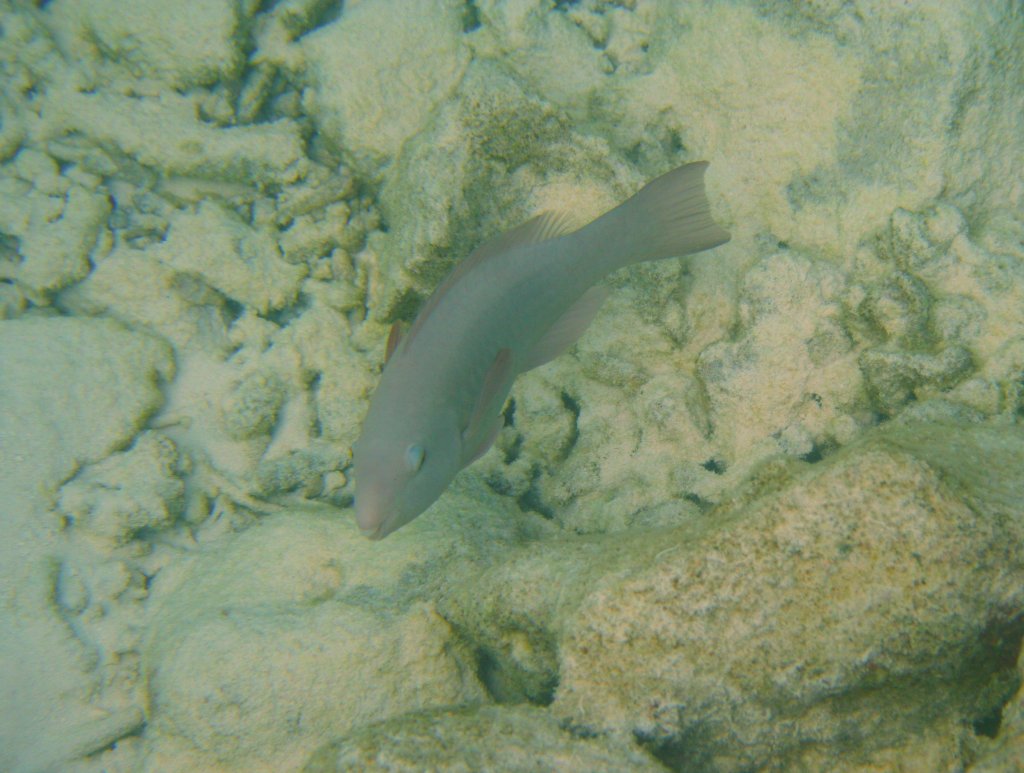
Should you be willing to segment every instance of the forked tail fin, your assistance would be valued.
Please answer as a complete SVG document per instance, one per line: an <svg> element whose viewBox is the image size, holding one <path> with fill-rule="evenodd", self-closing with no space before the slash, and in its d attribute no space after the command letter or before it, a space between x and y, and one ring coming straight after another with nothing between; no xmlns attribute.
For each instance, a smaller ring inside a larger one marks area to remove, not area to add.
<svg viewBox="0 0 1024 773"><path fill-rule="evenodd" d="M651 181L632 197L581 230L580 234L594 252L593 258L598 261L603 274L633 263L685 255L712 248L728 241L731 235L713 220L705 190L704 175L709 163L702 161L681 166Z"/></svg>

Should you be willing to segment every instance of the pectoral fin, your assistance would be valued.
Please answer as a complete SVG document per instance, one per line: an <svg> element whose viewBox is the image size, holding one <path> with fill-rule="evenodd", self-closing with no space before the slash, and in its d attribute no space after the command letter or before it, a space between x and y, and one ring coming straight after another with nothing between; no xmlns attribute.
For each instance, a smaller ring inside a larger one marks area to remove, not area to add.
<svg viewBox="0 0 1024 773"><path fill-rule="evenodd" d="M403 335L403 328L401 322L397 321L392 324L386 344L385 355L385 365L389 360L402 341Z"/></svg>
<svg viewBox="0 0 1024 773"><path fill-rule="evenodd" d="M514 377L511 349L503 348L497 354L484 379L481 389L467 425L462 434L462 465L466 466L486 452L493 443L501 426L501 417L499 413L505 392Z"/></svg>

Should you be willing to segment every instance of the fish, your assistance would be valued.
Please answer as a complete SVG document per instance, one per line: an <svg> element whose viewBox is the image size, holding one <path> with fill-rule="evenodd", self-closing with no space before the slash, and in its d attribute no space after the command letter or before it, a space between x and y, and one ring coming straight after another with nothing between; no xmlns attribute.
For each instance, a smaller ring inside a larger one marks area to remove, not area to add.
<svg viewBox="0 0 1024 773"><path fill-rule="evenodd" d="M575 228L571 213L548 211L480 245L445 278L422 307L406 333L399 321L392 325L385 349L385 363L353 450L356 522L362 534L378 541L416 518L438 500L459 472L482 456L492 445L504 422L502 410L516 377L559 356L577 341L596 315L609 290L600 281L614 270L636 263L686 255L717 247L730 239L730 234L713 220L704 182L708 161L682 165L644 185L635 195L581 228Z"/></svg>

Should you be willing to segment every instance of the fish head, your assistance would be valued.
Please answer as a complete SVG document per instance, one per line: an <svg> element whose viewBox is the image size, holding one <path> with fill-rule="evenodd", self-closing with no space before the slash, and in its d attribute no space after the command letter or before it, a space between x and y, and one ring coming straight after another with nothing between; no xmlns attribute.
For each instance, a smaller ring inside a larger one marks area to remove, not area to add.
<svg viewBox="0 0 1024 773"><path fill-rule="evenodd" d="M416 422L394 428L380 425L368 416L361 436L354 446L355 509L357 522L362 533L372 539L379 540L411 521L428 508L437 500L458 472L460 446L458 433L441 427L417 426Z"/></svg>

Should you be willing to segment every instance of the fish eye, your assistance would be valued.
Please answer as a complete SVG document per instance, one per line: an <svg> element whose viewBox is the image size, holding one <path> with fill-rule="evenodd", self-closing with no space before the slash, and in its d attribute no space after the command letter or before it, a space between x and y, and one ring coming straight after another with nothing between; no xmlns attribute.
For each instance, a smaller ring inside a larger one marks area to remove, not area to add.
<svg viewBox="0 0 1024 773"><path fill-rule="evenodd" d="M405 462L407 469L411 472L417 472L421 467L425 458L425 449L421 446L417 444L412 444L407 447L405 454Z"/></svg>

